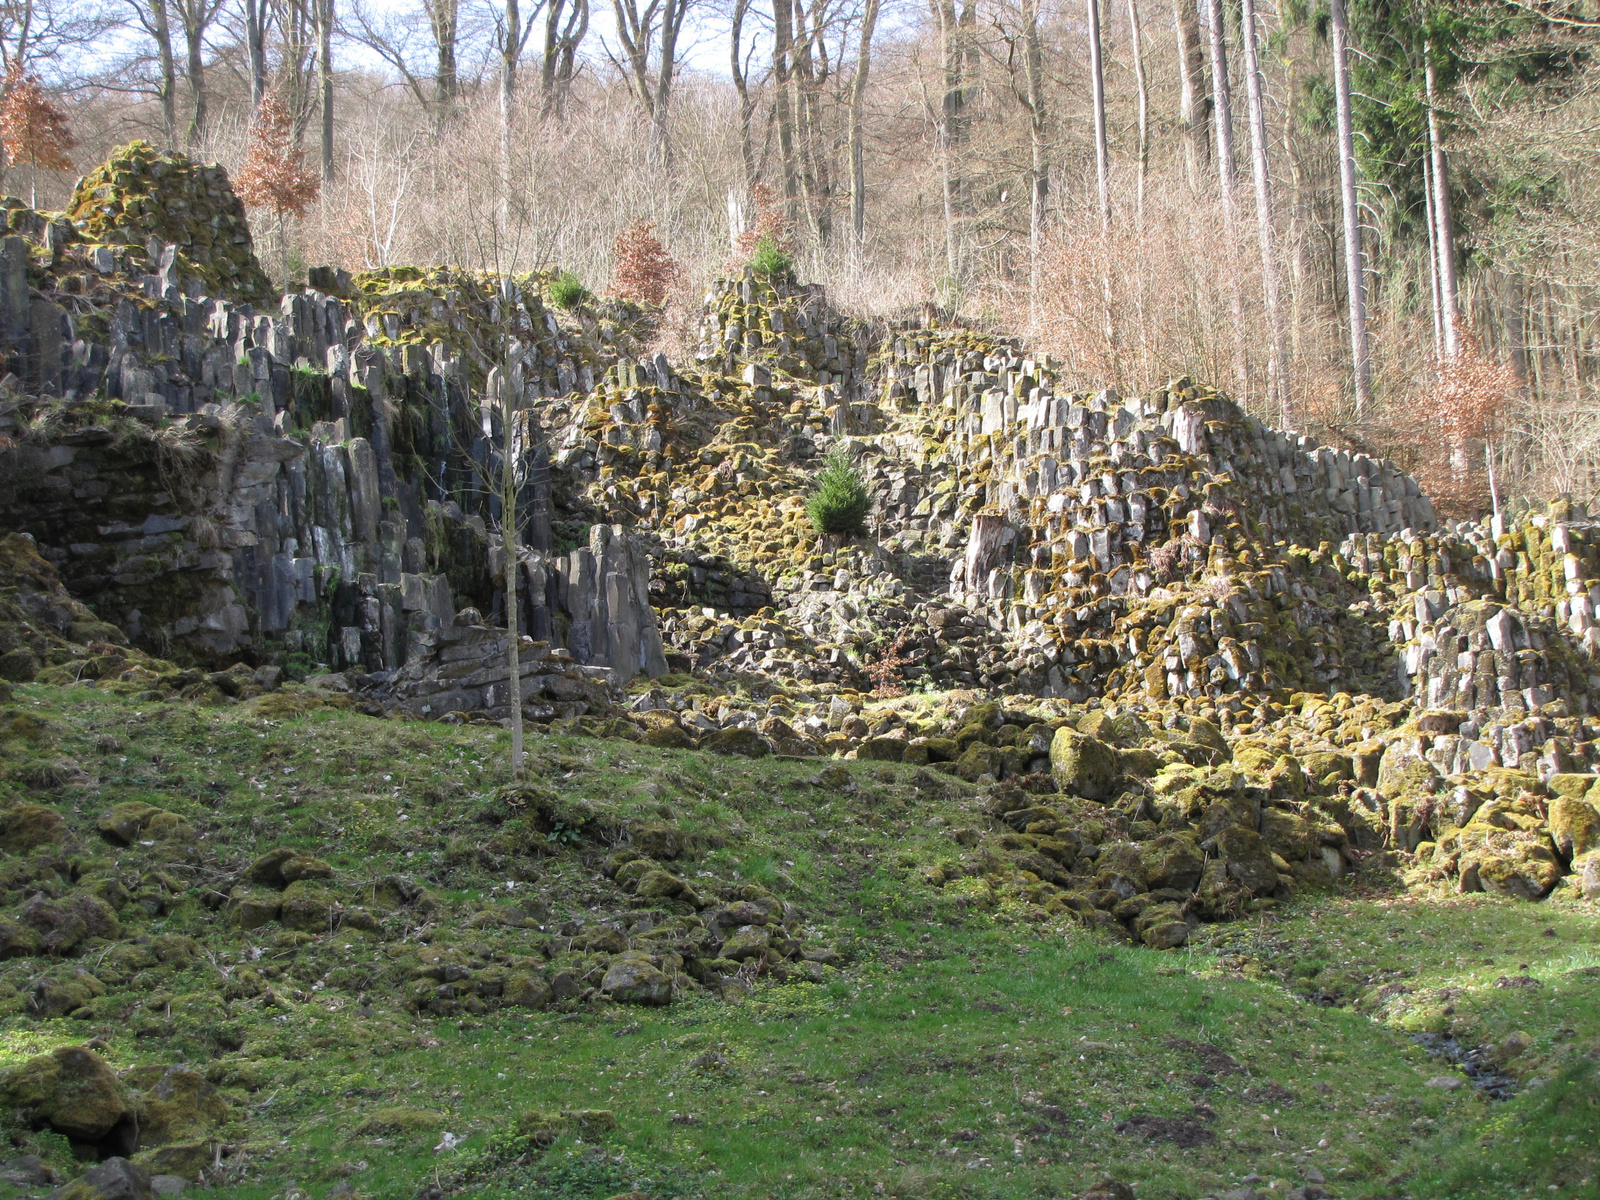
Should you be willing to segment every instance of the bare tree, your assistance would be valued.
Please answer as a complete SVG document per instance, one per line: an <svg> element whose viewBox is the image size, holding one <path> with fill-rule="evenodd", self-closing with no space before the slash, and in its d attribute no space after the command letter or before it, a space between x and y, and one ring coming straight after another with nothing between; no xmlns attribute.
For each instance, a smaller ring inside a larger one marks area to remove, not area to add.
<svg viewBox="0 0 1600 1200"><path fill-rule="evenodd" d="M1206 6L1210 51L1217 170L1227 252L1225 268L1228 273L1233 334L1235 375L1241 394L1248 389L1249 379L1244 330L1243 298L1234 253L1238 243L1236 192L1237 188L1230 83L1224 13L1221 0L1203 0Z"/></svg>
<svg viewBox="0 0 1600 1200"><path fill-rule="evenodd" d="M1136 210L1142 221L1149 164L1150 141L1149 130L1149 90L1146 76L1138 0L1128 0L1128 7L1132 58L1136 84L1137 100L1138 158Z"/></svg>
<svg viewBox="0 0 1600 1200"><path fill-rule="evenodd" d="M1360 217L1358 203L1348 48L1349 29L1344 0L1330 0L1342 214L1344 227L1348 317L1357 419L1364 416L1372 401L1371 367L1368 344Z"/></svg>
<svg viewBox="0 0 1600 1200"><path fill-rule="evenodd" d="M858 39L856 70L851 83L849 105L848 148L851 177L851 227L856 247L860 247L865 241L865 173L863 139L863 122L865 99L871 61L871 48L879 10L879 0L865 0ZM737 0L741 6L748 0Z"/></svg>
<svg viewBox="0 0 1600 1200"><path fill-rule="evenodd" d="M589 0L548 0L545 7L546 19L541 74L541 116L563 115L566 98L577 71L577 52L587 33L590 17Z"/></svg>
<svg viewBox="0 0 1600 1200"><path fill-rule="evenodd" d="M1282 315L1262 82L1259 61L1257 27L1254 0L1241 0L1241 31L1244 54L1258 237L1262 265L1264 302L1269 328L1268 385L1270 398L1277 403L1281 424L1289 427L1291 406L1287 353Z"/></svg>
<svg viewBox="0 0 1600 1200"><path fill-rule="evenodd" d="M33 70L38 64L61 61L68 52L89 49L104 52L99 39L120 23L114 9L95 0L3 0L0 4L0 68L7 79L16 70Z"/></svg>
<svg viewBox="0 0 1600 1200"><path fill-rule="evenodd" d="M1199 191L1201 174L1210 157L1207 128L1211 100L1206 91L1199 19L1195 0L1175 0L1173 10L1180 89L1179 116L1184 138L1183 147L1185 171L1191 191Z"/></svg>
<svg viewBox="0 0 1600 1200"><path fill-rule="evenodd" d="M545 0L532 0L525 17L519 0L503 0L503 10L497 16L494 37L500 57L499 84L500 124L499 184L503 204L508 194L519 63Z"/></svg>
<svg viewBox="0 0 1600 1200"><path fill-rule="evenodd" d="M730 33L730 69L739 108L740 153L746 191L754 186L758 177L752 132L752 124L757 102L752 92L750 76L751 66L756 50L754 38L746 51L743 36L745 22L751 11L751 0L734 0ZM740 230L731 230L734 236Z"/></svg>
<svg viewBox="0 0 1600 1200"><path fill-rule="evenodd" d="M800 175L795 134L794 99L792 93L794 43L792 0L773 0L773 41L774 119L777 131L787 219L792 223L796 220L800 197Z"/></svg>
<svg viewBox="0 0 1600 1200"><path fill-rule="evenodd" d="M162 130L166 145L171 146L176 142L176 70L166 0L133 0L132 5L136 20L150 36L155 46L158 72L157 93L162 115Z"/></svg>
<svg viewBox="0 0 1600 1200"><path fill-rule="evenodd" d="M1424 42L1425 89L1433 200L1430 216L1433 224L1438 277L1440 320L1445 360L1453 360L1459 352L1460 317L1455 256L1455 241L1449 189L1448 161L1443 145L1437 111L1436 74L1431 43Z"/></svg>
<svg viewBox="0 0 1600 1200"><path fill-rule="evenodd" d="M179 18L185 45L185 71L191 103L190 118L185 140L191 150L198 148L206 132L207 110L205 43L207 32L221 10L224 0L172 0Z"/></svg>
<svg viewBox="0 0 1600 1200"><path fill-rule="evenodd" d="M398 13L370 11L361 0L352 0L350 11L352 19L351 35L392 67L421 107L431 114L436 129L448 121L454 113L460 90L457 61L459 40L461 35L459 0L421 0L420 8ZM431 55L431 71L414 60L424 52L415 45L424 36Z"/></svg>
<svg viewBox="0 0 1600 1200"><path fill-rule="evenodd" d="M671 163L671 148L668 116L678 62L679 42L694 0L646 0L642 7L638 0L612 0L623 59L611 56L612 63L624 73L635 96L651 123L656 154L661 163Z"/></svg>
<svg viewBox="0 0 1600 1200"><path fill-rule="evenodd" d="M335 22L335 0L313 0L316 10L321 128L321 175L325 184L334 178L334 88L332 62L332 39Z"/></svg>
<svg viewBox="0 0 1600 1200"><path fill-rule="evenodd" d="M250 99L252 108L259 105L267 90L266 45L272 10L270 0L242 0L245 22L245 42L250 82Z"/></svg>
<svg viewBox="0 0 1600 1200"><path fill-rule="evenodd" d="M1107 138L1104 73L1102 58L1102 26L1100 0L1087 0L1088 14L1088 27L1097 191L1102 229L1110 229L1109 156Z"/></svg>

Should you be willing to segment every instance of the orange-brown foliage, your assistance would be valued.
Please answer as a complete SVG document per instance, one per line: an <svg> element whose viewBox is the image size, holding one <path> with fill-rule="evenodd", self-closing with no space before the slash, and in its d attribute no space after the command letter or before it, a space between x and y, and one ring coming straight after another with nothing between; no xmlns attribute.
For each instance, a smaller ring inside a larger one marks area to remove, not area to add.
<svg viewBox="0 0 1600 1200"><path fill-rule="evenodd" d="M666 302L681 273L679 266L672 258L659 238L653 221L637 220L625 228L613 242L613 294L620 298L634 300L650 306L661 306Z"/></svg>
<svg viewBox="0 0 1600 1200"><path fill-rule="evenodd" d="M753 219L749 227L738 236L735 247L735 255L739 267L752 256L763 239L768 238L785 254L793 253L793 231L777 200L776 194L770 186L764 183L756 183L751 189L750 195Z"/></svg>
<svg viewBox="0 0 1600 1200"><path fill-rule="evenodd" d="M234 178L235 190L246 205L271 209L277 216L301 216L320 191L320 179L303 165L301 152L294 141L292 116L275 91L270 91L263 98L252 121L245 160Z"/></svg>
<svg viewBox="0 0 1600 1200"><path fill-rule="evenodd" d="M50 170L71 170L74 165L69 153L76 143L63 112L51 102L37 78L14 67L7 79L4 98L0 100L0 139L8 160Z"/></svg>
<svg viewBox="0 0 1600 1200"><path fill-rule="evenodd" d="M1479 339L1462 329L1456 358L1438 363L1435 384L1408 406L1410 432L1417 451L1413 471L1442 513L1453 516L1477 516L1487 507L1490 485L1485 447L1496 435L1498 421L1508 402L1522 390L1522 382L1511 368L1486 354Z"/></svg>

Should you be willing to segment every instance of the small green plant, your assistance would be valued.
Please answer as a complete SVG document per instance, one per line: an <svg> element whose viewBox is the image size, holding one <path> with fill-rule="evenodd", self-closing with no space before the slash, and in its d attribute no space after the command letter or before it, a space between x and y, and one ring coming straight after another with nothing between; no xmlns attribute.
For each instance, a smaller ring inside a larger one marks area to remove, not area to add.
<svg viewBox="0 0 1600 1200"><path fill-rule="evenodd" d="M581 834L578 829L567 826L564 822L556 821L553 828L546 836L547 843L554 845L577 845L581 843Z"/></svg>
<svg viewBox="0 0 1600 1200"><path fill-rule="evenodd" d="M792 276L794 267L793 257L781 248L777 241L769 235L763 235L758 241L749 262L750 268L757 274L773 279L785 279Z"/></svg>
<svg viewBox="0 0 1600 1200"><path fill-rule="evenodd" d="M831 451L825 459L806 507L807 517L815 531L819 533L855 536L865 531L864 521L872 502L849 450L841 447Z"/></svg>
<svg viewBox="0 0 1600 1200"><path fill-rule="evenodd" d="M576 275L569 271L559 273L547 286L546 294L550 303L559 308L570 311L591 299L591 294Z"/></svg>

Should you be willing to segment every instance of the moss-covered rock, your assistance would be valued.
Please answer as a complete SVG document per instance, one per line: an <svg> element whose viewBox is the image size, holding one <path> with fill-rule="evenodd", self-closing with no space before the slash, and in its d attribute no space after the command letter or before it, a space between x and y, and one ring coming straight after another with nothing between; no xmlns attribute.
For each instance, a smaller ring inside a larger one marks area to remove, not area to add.
<svg viewBox="0 0 1600 1200"><path fill-rule="evenodd" d="M180 274L202 280L209 295L253 303L268 303L277 295L255 255L245 210L221 165L196 163L180 153L164 153L146 142L136 141L117 149L105 163L82 176L65 211L87 240L142 252L151 236L178 247Z"/></svg>
<svg viewBox="0 0 1600 1200"><path fill-rule="evenodd" d="M65 839L67 830L66 821L54 810L40 805L23 803L15 805L0 812L0 848L13 853L22 853L46 846L58 845Z"/></svg>
<svg viewBox="0 0 1600 1200"><path fill-rule="evenodd" d="M771 745L756 730L748 728L729 728L707 735L699 747L717 754L742 756L752 758L766 757L772 753Z"/></svg>
<svg viewBox="0 0 1600 1200"><path fill-rule="evenodd" d="M136 1068L124 1074L123 1082L136 1092L141 1146L152 1147L203 1139L229 1120L229 1108L221 1093L196 1070L186 1065L161 1066L151 1065Z"/></svg>
<svg viewBox="0 0 1600 1200"><path fill-rule="evenodd" d="M33 1057L0 1077L0 1106L18 1114L26 1121L46 1125L74 1141L99 1145L121 1125L131 1125L133 1111L128 1090L101 1056L84 1047L63 1047L49 1054Z"/></svg>
<svg viewBox="0 0 1600 1200"><path fill-rule="evenodd" d="M1120 764L1116 752L1103 742L1069 727L1063 727L1056 732L1051 744L1050 761L1057 784L1063 792L1095 801L1109 801L1116 795L1120 774Z"/></svg>
<svg viewBox="0 0 1600 1200"><path fill-rule="evenodd" d="M1216 850L1225 863L1228 876L1253 895L1263 896L1275 891L1279 883L1279 871L1274 863L1271 847L1258 832L1232 824L1216 836Z"/></svg>
<svg viewBox="0 0 1600 1200"><path fill-rule="evenodd" d="M1558 852L1569 861L1600 847L1600 812L1586 800L1559 793L1549 804L1549 826L1551 837Z"/></svg>
<svg viewBox="0 0 1600 1200"><path fill-rule="evenodd" d="M639 952L625 952L614 960L606 970L599 988L603 993L620 1002L650 1005L665 1005L672 1000L673 986L671 977L652 962L649 956Z"/></svg>

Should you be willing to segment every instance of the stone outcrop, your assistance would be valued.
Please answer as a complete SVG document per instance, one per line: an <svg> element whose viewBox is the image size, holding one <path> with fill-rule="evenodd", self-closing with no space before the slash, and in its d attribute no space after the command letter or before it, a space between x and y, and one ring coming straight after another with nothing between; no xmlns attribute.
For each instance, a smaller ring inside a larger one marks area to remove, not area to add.
<svg viewBox="0 0 1600 1200"><path fill-rule="evenodd" d="M1191 838L1203 862L1224 864L1209 912L1271 898L1302 862L1337 877L1345 850L1375 836L1459 885L1541 895L1585 870L1582 812L1552 824L1542 789L1597 762L1590 700L1599 684L1600 528L1572 504L1488 525L1442 524L1417 483L1389 463L1268 428L1216 390L1179 378L1141 394L1075 392L1051 361L1011 338L935 320L868 327L831 311L822 292L749 272L711 287L692 364L647 349L651 316L622 304L559 315L543 305L539 275L506 280L445 269L322 270L269 314L208 292L182 246L112 239L83 212L57 217L14 208L0 250L0 337L10 365L0 517L31 533L69 591L134 640L184 657L282 666L417 718L498 720L509 716L502 456L516 480L517 601L525 717L724 753L864 756L1111 807L1132 846L1167 837L1154 878L1185 877ZM816 462L843 447L875 498L867 537L819 537L804 513ZM1114 918L1169 942L1176 930L1161 898ZM1285 828L1311 803L1345 840L1334 845ZM1439 798L1464 788L1497 816L1489 825ZM1044 856L1022 871L1050 884L1049 850L1015 841L1005 854ZM954 690L947 702L895 707L899 692ZM1116 736L1078 727L1086 704L1117 724ZM1183 772L1231 765L1238 778L1198 781ZM1167 788L1212 790L1164 810ZM220 187L220 178L184 167L181 178Z"/></svg>

